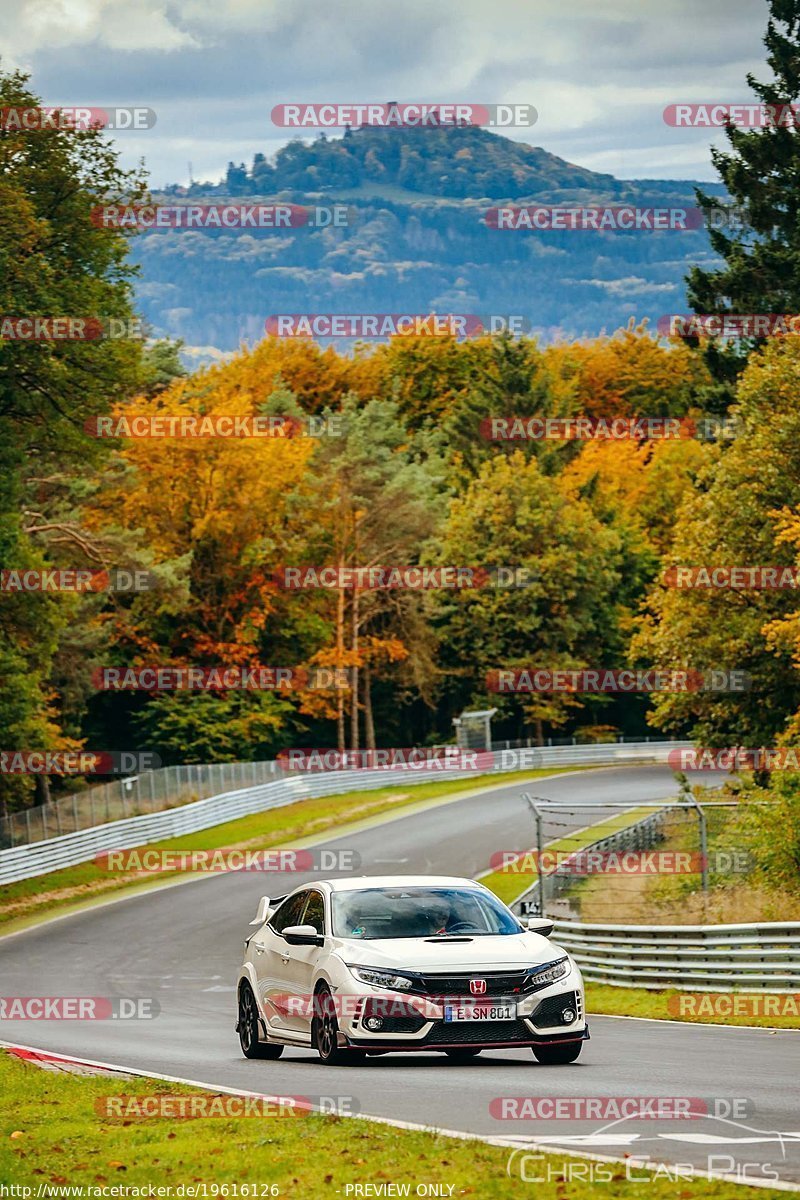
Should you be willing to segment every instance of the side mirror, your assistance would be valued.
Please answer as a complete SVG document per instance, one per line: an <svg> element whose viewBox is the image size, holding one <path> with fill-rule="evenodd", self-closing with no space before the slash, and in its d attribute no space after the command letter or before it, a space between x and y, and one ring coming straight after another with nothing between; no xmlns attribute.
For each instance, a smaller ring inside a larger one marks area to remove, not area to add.
<svg viewBox="0 0 800 1200"><path fill-rule="evenodd" d="M270 898L267 896L262 896L260 900L255 918L250 923L251 926L261 926L267 919L270 907Z"/></svg>
<svg viewBox="0 0 800 1200"><path fill-rule="evenodd" d="M526 929L530 932L535 932L545 937L549 937L552 933L554 929L554 922L548 919L535 917L527 918Z"/></svg>
<svg viewBox="0 0 800 1200"><path fill-rule="evenodd" d="M295 925L284 928L282 935L290 945L314 945L321 946L325 943L322 935L318 933L314 927L310 925Z"/></svg>

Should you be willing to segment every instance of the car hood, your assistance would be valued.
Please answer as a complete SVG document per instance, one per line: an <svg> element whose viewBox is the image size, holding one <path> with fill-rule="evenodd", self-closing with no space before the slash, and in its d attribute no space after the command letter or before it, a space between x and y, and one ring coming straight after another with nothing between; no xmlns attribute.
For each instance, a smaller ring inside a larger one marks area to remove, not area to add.
<svg viewBox="0 0 800 1200"><path fill-rule="evenodd" d="M527 932L518 934L476 937L470 941L433 941L423 938L361 940L335 938L335 950L346 963L435 973L473 973L479 970L511 970L541 965L562 957L567 953L562 948L539 934Z"/></svg>

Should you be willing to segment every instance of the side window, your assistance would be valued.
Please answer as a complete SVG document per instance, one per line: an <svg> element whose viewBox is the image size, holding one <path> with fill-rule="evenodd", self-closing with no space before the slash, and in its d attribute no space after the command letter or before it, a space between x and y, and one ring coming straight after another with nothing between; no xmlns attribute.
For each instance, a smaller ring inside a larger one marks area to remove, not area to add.
<svg viewBox="0 0 800 1200"><path fill-rule="evenodd" d="M309 899L300 923L313 926L317 933L324 934L324 899L321 893L312 890L309 894Z"/></svg>
<svg viewBox="0 0 800 1200"><path fill-rule="evenodd" d="M279 908L269 923L273 930L280 933L288 926L300 924L300 916L310 893L306 890L288 898Z"/></svg>

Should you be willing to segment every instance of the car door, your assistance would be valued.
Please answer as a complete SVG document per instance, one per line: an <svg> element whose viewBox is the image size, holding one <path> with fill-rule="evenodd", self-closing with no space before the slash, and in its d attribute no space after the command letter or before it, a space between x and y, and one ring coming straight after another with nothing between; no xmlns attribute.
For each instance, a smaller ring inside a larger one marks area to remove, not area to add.
<svg viewBox="0 0 800 1200"><path fill-rule="evenodd" d="M286 1031L299 1028L297 1021L298 1014L291 1011L294 1006L291 1000L293 990L289 974L290 953L293 949L280 934L287 926L301 924L300 920L308 898L308 890L303 890L287 898L278 908L271 918L256 934L253 939L254 963L262 1008L269 1026L277 1031Z"/></svg>
<svg viewBox="0 0 800 1200"><path fill-rule="evenodd" d="M313 988L317 962L322 951L322 947L310 945L291 945L286 944L288 959L283 968L293 996L298 999L289 1006L291 1010L287 1018L293 1030L309 1035L312 1013ZM311 925L319 935L326 933L324 895L316 889L311 889L306 893L307 899L298 924Z"/></svg>

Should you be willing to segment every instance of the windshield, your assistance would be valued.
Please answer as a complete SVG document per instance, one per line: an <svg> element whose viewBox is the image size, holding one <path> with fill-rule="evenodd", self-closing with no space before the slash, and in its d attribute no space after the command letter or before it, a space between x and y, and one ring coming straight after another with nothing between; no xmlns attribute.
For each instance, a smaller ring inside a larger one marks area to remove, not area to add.
<svg viewBox="0 0 800 1200"><path fill-rule="evenodd" d="M473 889L453 887L402 887L386 889L378 888L332 893L332 919L334 936L368 940L428 937L433 936L486 936L522 933L522 927L504 906L492 896Z"/></svg>

